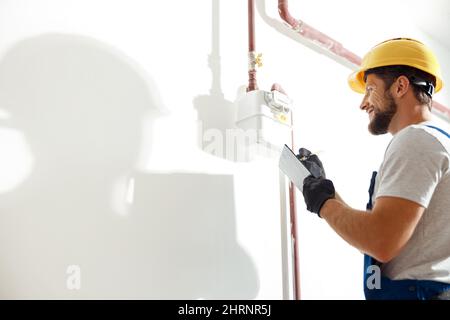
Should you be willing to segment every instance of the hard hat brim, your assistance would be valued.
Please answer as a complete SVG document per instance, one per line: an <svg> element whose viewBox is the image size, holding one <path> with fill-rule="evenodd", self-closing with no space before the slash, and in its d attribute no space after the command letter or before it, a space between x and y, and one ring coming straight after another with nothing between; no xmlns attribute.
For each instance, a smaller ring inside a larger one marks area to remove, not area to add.
<svg viewBox="0 0 450 320"><path fill-rule="evenodd" d="M364 76L364 72L359 70L357 70L349 75L348 79L348 83L351 89L356 92L361 94L365 93L365 83L363 78Z"/></svg>
<svg viewBox="0 0 450 320"><path fill-rule="evenodd" d="M356 92L362 94L366 93L365 92L365 87L364 74L365 70L357 70L349 75L348 79L348 83L351 89ZM440 77L436 77L436 87L434 92L436 93L440 91L442 89L443 85L442 79Z"/></svg>

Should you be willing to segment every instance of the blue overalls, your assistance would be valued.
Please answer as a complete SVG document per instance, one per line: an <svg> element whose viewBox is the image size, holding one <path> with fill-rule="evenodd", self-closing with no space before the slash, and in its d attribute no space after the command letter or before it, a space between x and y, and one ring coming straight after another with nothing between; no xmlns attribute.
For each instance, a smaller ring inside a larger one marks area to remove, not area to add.
<svg viewBox="0 0 450 320"><path fill-rule="evenodd" d="M372 280L374 275L372 266L376 266L380 267L381 263L368 255L364 255L364 292L367 300L417 300L450 299L450 284L435 281L425 280L391 280L387 277L381 276L378 288L369 288L368 284ZM368 211L372 210L373 205L372 200L377 172L373 172L369 189L369 201L366 207ZM438 131L450 138L449 134L443 130L434 126L426 125ZM373 282L371 286L373 287Z"/></svg>

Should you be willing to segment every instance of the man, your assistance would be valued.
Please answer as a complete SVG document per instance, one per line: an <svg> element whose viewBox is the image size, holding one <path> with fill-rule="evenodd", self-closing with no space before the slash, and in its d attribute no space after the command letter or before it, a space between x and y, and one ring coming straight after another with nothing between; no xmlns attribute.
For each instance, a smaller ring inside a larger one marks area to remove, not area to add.
<svg viewBox="0 0 450 320"><path fill-rule="evenodd" d="M386 41L374 47L364 58L359 69L349 77L349 85L355 92L366 93L359 108L368 113L370 121L368 128L371 133L377 135L389 132L393 137L387 148L384 159L377 174L373 173L367 212L350 208L335 192L333 183L325 178L325 173L321 178L307 177L304 182L304 197L308 209L323 218L342 238L365 254L365 293L367 299L450 299L450 135L431 121L432 95L443 87L437 58L423 43L410 39L400 38ZM323 170L320 160L302 148L299 157L306 166L318 166ZM368 280L375 267L381 270L381 286L371 286Z"/></svg>

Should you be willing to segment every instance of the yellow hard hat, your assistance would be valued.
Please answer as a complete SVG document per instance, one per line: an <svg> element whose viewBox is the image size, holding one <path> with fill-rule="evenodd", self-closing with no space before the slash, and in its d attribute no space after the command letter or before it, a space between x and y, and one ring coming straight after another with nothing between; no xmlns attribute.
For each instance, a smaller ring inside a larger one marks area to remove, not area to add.
<svg viewBox="0 0 450 320"><path fill-rule="evenodd" d="M443 85L440 67L436 57L431 50L422 43L416 40L407 38L396 38L381 43L372 48L364 57L358 70L354 72L349 76L348 81L351 89L359 93L365 93L365 88L364 73L369 69L386 66L395 65L403 65L413 67L419 69L432 75L436 78L436 85L435 92L439 92Z"/></svg>

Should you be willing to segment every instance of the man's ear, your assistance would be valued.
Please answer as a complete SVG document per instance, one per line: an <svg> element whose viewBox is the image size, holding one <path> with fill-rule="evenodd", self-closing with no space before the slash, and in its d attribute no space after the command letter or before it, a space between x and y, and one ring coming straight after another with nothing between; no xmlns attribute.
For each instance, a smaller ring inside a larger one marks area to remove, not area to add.
<svg viewBox="0 0 450 320"><path fill-rule="evenodd" d="M403 76L399 76L394 83L394 90L393 94L397 97L400 98L404 96L408 91L410 87L410 82L409 80L406 76L402 75Z"/></svg>

